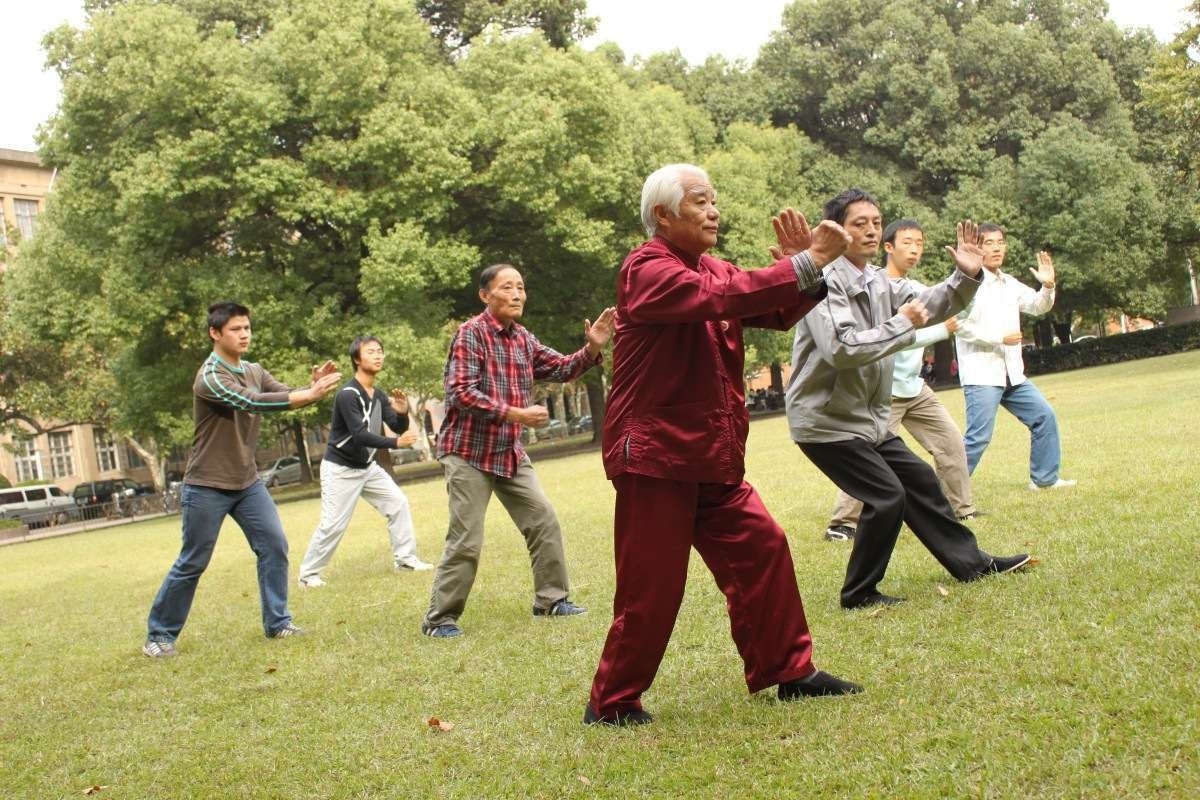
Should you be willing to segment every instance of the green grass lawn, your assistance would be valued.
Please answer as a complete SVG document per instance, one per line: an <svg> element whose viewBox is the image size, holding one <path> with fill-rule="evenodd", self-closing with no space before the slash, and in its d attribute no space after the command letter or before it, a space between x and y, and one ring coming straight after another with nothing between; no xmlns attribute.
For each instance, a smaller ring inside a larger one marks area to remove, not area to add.
<svg viewBox="0 0 1200 800"><path fill-rule="evenodd" d="M148 606L180 543L177 517L0 548L0 798L67 798L100 784L100 798L887 797L1195 797L1200 795L1200 714L1198 622L1200 352L1037 378L1061 419L1065 477L1079 479L1076 489L1036 494L1027 489L1028 433L1004 412L975 481L976 502L987 514L974 527L984 548L1000 554L1029 550L1043 561L1034 571L966 585L955 584L909 533L902 536L883 588L910 601L882 612L842 612L836 601L848 547L820 540L835 491L791 444L781 416L753 423L747 473L790 536L819 666L867 686L862 696L779 704L770 692L747 695L720 594L696 557L686 599L657 681L644 700L657 721L639 730L586 729L579 720L610 617L612 492L595 451L543 463L538 472L563 521L576 600L592 611L572 620L531 618L531 575L522 541L497 502L492 504L480 574L456 641L434 641L418 634L432 573L392 574L384 527L371 509L362 504L320 590L292 591L291 609L309 636L269 642L261 632L253 558L237 527L227 525L172 661L154 661L139 654ZM416 513L420 556L436 561L446 524L446 497L440 480L405 487ZM319 500L280 506L296 565L318 516ZM940 395L961 424L962 392ZM429 727L433 715L454 725L448 732Z"/></svg>

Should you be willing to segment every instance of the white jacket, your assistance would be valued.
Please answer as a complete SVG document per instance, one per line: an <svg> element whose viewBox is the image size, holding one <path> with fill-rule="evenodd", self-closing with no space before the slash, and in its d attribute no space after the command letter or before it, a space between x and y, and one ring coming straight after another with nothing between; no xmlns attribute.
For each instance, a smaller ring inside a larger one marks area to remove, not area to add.
<svg viewBox="0 0 1200 800"><path fill-rule="evenodd" d="M1025 381L1021 344L1005 345L1002 338L1007 334L1019 331L1021 327L1020 314L1040 316L1052 309L1055 297L1054 289L1042 287L1038 292L1000 270L995 273L985 269L982 273L982 282L971 305L960 317L956 335L959 378L962 385L986 385L1004 387L1008 383L1015 386Z"/></svg>

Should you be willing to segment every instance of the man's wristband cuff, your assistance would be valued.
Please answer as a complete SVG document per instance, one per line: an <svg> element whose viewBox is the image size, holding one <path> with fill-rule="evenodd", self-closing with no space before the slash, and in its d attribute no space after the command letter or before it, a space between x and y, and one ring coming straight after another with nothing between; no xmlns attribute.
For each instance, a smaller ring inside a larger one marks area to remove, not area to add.
<svg viewBox="0 0 1200 800"><path fill-rule="evenodd" d="M801 291L809 291L818 286L823 279L823 271L817 267L809 251L805 251L791 256L791 261Z"/></svg>

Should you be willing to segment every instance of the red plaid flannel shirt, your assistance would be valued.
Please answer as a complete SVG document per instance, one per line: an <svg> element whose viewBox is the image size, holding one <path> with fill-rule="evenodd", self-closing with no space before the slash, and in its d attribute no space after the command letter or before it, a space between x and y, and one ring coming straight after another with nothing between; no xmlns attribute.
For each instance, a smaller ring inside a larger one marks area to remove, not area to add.
<svg viewBox="0 0 1200 800"><path fill-rule="evenodd" d="M591 357L585 347L567 357L541 344L533 334L515 322L507 329L487 310L460 326L453 340L444 372L444 388L447 413L438 435L437 454L439 458L447 454L459 456L478 469L506 478L513 477L525 454L520 440L521 424L506 420L508 408L529 406L534 379L566 383L601 361L602 356Z"/></svg>

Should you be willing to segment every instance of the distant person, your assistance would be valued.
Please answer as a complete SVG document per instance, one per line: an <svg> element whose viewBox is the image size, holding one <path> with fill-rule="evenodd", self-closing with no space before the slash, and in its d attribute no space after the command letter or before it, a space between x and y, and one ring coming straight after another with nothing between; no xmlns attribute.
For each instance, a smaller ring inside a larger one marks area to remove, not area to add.
<svg viewBox="0 0 1200 800"><path fill-rule="evenodd" d="M820 268L845 248L845 231L828 222L810 232L802 216L789 211L776 221L781 250L773 266L747 271L708 254L717 242L719 222L715 191L705 171L693 165L675 164L658 169L644 181L640 217L650 239L629 253L617 277L617 333L603 437L604 468L616 491L614 529L616 580L613 615L582 722L626 727L653 721L641 700L655 678L683 598L691 549L696 548L725 596L732 635L742 659L747 688L754 693L774 686L780 700L855 693L862 687L818 670L812 662L812 645L787 538L743 475L748 419L743 397L744 327L786 330L817 304L824 291Z"/></svg>
<svg viewBox="0 0 1200 800"><path fill-rule="evenodd" d="M434 578L429 608L421 625L422 633L439 639L462 635L458 622L475 579L484 537L484 516L492 494L496 494L523 535L530 555L534 580L533 616L574 616L587 610L568 600L568 580L560 526L553 507L543 491L520 439L522 426L538 427L550 420L546 407L530 404L534 380L569 382L600 362L602 350L612 336L614 309L605 309L594 323L584 320L585 346L567 357L546 346L519 323L527 296L521 273L509 264L496 264L481 271L478 294L486 310L459 327L452 342L444 374L446 415L439 432L437 454L443 467L449 498L449 524L444 551Z"/></svg>
<svg viewBox="0 0 1200 800"><path fill-rule="evenodd" d="M1039 317L1054 308L1055 290L1054 261L1046 251L1038 252L1038 267L1030 270L1041 285L1037 292L1001 270L1008 248L1001 225L986 223L978 226L983 236L983 282L970 308L960 316L958 340L962 393L966 402L967 426L965 437L968 467L973 475L990 443L998 409L1002 405L1030 431L1030 489L1057 489L1075 486L1075 481L1062 479L1058 473L1062 460L1062 450L1058 438L1058 418L1033 381L1025 377L1025 360L1021 353L1021 313Z"/></svg>
<svg viewBox="0 0 1200 800"><path fill-rule="evenodd" d="M377 452L390 460L389 449L407 447L417 441L417 434L408 430L408 401L401 390L394 390L389 397L374 385L384 363L384 346L376 336L356 337L349 346L349 357L356 374L337 394L333 409L329 439L320 470L322 493L321 518L312 536L299 572L299 585L312 588L326 585L320 573L327 566L341 541L361 496L386 519L395 571L428 571L433 567L416 556L413 519L408 499L392 478L376 460ZM396 436L387 438L381 434L384 423Z"/></svg>
<svg viewBox="0 0 1200 800"><path fill-rule="evenodd" d="M998 409L1001 405L1030 430L1031 442L1029 476L1031 489L1074 487L1077 481L1060 478L1061 452L1057 418L1049 403L1024 373L1020 314L1040 316L1052 309L1055 298L1055 271L1050 253L1038 252L1037 267L1029 270L1041 285L1036 292L1001 270L1006 254L1005 232L998 225L986 223L979 227L983 237L984 265L982 284L971 307L961 316L957 337L960 377L964 392L966 415L965 445L969 470L973 474L991 440Z"/></svg>
<svg viewBox="0 0 1200 800"><path fill-rule="evenodd" d="M251 342L250 310L237 302L223 301L208 306L207 329L214 349L197 372L193 385L195 429L191 453L184 475L181 497L182 550L163 582L150 609L144 654L157 659L176 656L176 641L186 621L200 577L209 564L223 520L230 515L241 528L257 558L257 571L264 632L268 638L285 638L302 633L287 609L288 579L288 545L275 504L258 477L255 461L261 414L301 407L319 400L335 388L342 377L331 360L312 370L310 387L295 390L278 381L259 364L241 360Z"/></svg>
<svg viewBox="0 0 1200 800"><path fill-rule="evenodd" d="M945 408L921 377L922 352L929 344L946 339L958 327L952 316L944 322L917 329L912 345L895 353L892 382L888 432L896 436L902 425L933 458L936 472L946 496L960 521L973 519L976 514L961 433ZM924 249L923 230L915 219L902 219L888 224L883 236L887 279L893 280L907 279L914 289L921 290L927 287L907 275L921 260ZM852 539L854 534L863 504L840 490L824 538L834 541Z"/></svg>
<svg viewBox="0 0 1200 800"><path fill-rule="evenodd" d="M913 343L916 328L948 318L968 304L978 288L982 257L976 225L968 221L958 224L957 247L947 247L957 267L946 280L927 288L905 279L890 280L870 261L877 256L882 236L882 216L875 198L860 189L847 189L825 204L825 219L841 224L853 240L843 255L825 268L826 298L796 325L791 374L787 392L787 414L791 435L807 458L843 491L864 503L840 596L843 609L900 603L902 599L879 591L903 522L956 580L966 581L1019 569L1031 561L1027 554L995 558L980 549L972 532L957 519L932 469L888 429L894 369L891 355Z"/></svg>

